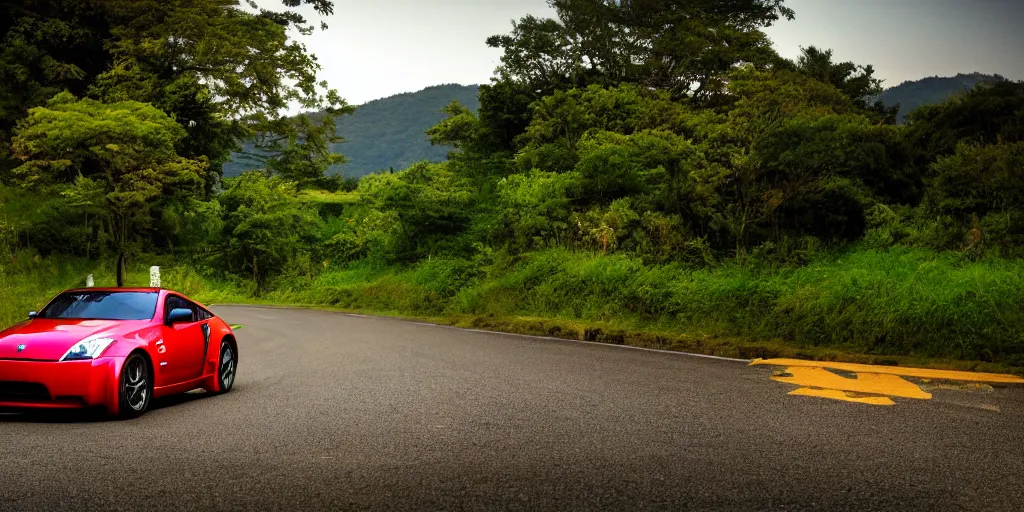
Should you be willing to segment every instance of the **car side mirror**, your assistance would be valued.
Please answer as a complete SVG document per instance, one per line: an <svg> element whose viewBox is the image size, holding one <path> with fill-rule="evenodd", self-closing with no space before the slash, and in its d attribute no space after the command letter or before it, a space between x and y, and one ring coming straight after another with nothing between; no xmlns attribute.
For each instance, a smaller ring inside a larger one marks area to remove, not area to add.
<svg viewBox="0 0 1024 512"><path fill-rule="evenodd" d="M170 311L165 319L165 323L168 325L172 325L178 323L187 323L192 321L192 312L190 309L182 308L177 308Z"/></svg>
<svg viewBox="0 0 1024 512"><path fill-rule="evenodd" d="M28 313L28 317L29 319L33 319L37 317L38 315L38 313L34 311L32 311Z"/></svg>

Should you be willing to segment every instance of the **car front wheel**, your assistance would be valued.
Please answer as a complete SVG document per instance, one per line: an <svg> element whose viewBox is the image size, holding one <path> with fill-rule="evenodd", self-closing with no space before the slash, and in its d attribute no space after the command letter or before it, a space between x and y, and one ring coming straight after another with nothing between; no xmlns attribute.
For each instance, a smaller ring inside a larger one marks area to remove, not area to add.
<svg viewBox="0 0 1024 512"><path fill-rule="evenodd" d="M148 364L144 356L136 353L127 358L121 372L120 384L119 417L127 419L140 417L148 408L151 398L153 386Z"/></svg>

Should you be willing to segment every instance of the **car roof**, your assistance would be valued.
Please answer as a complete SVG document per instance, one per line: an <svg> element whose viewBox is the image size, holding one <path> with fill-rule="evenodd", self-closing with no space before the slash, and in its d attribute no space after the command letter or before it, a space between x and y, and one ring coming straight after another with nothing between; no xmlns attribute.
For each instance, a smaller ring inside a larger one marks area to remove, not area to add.
<svg viewBox="0 0 1024 512"><path fill-rule="evenodd" d="M158 293L162 291L179 296L195 304L204 309L208 310L207 306L195 300L180 292L166 288L158 287L87 287L85 288L76 288L64 290L62 293L106 292L141 292Z"/></svg>
<svg viewBox="0 0 1024 512"><path fill-rule="evenodd" d="M92 291L107 292L158 292L162 290L171 291L164 288L148 287L89 287L85 288L77 288L65 290L65 292L88 292Z"/></svg>

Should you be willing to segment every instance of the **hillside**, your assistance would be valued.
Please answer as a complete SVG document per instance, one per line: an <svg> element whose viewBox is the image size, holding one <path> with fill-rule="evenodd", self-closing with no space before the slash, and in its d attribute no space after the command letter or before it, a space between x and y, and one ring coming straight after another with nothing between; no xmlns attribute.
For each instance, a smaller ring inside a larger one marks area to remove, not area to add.
<svg viewBox="0 0 1024 512"><path fill-rule="evenodd" d="M445 84L431 87L417 92L400 94L372 101L357 107L356 112L350 116L344 116L337 121L339 134L345 138L345 142L336 146L335 151L342 153L349 160L346 164L331 169L331 173L354 177L359 177L378 170L404 169L416 162L426 160L433 162L443 161L450 149L429 145L424 132L442 120L443 116L441 109L455 99L475 112L480 105L477 97L478 85ZM255 166L239 159L224 165L224 175L229 178Z"/></svg>
<svg viewBox="0 0 1024 512"><path fill-rule="evenodd" d="M939 103L954 95L971 89L979 83L1003 79L997 75L988 75L977 73L959 74L953 77L943 77L933 76L914 81L908 81L885 91L877 98L887 105L900 104L899 118L900 122L912 111L922 106Z"/></svg>

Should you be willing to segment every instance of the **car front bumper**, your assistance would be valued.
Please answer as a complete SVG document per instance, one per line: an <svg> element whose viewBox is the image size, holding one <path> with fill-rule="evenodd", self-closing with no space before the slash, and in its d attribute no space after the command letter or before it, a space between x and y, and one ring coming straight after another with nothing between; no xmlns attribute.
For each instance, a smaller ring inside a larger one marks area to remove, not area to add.
<svg viewBox="0 0 1024 512"><path fill-rule="evenodd" d="M68 409L104 406L112 413L117 413L119 373L125 358L113 357L102 357L94 360L57 362L42 361L0 360L0 408L35 409Z"/></svg>

